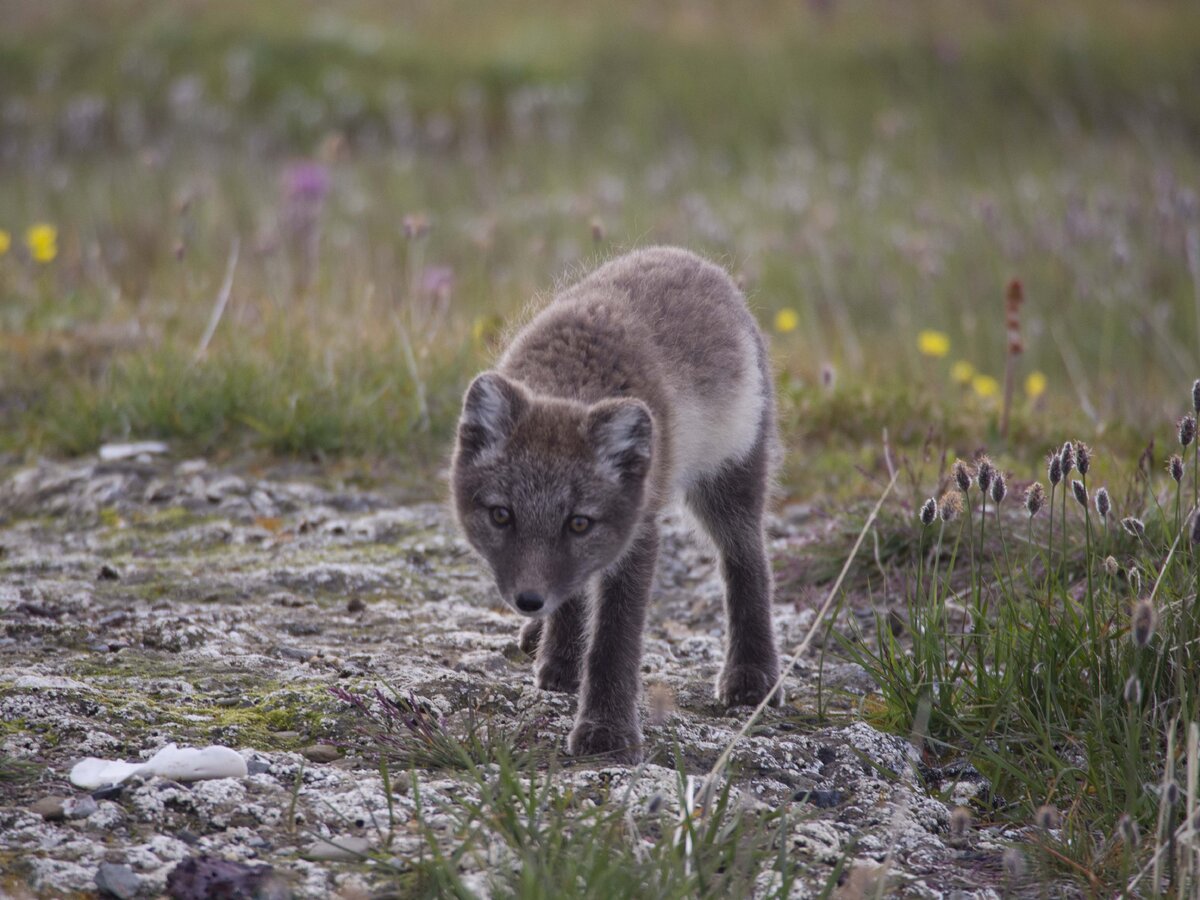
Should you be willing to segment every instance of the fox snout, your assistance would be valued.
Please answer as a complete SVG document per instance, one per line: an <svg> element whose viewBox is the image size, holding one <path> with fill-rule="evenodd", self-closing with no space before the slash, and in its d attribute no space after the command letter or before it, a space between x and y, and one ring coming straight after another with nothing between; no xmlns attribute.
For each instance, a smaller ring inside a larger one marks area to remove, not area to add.
<svg viewBox="0 0 1200 900"><path fill-rule="evenodd" d="M520 612L532 615L537 613L544 607L544 600L541 594L535 591L521 591L515 597L514 604Z"/></svg>

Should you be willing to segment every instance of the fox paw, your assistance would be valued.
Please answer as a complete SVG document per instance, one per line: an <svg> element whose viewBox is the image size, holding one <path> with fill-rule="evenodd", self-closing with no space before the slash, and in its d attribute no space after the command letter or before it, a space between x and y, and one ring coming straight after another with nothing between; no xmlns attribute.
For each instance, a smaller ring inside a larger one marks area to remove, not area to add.
<svg viewBox="0 0 1200 900"><path fill-rule="evenodd" d="M757 706L773 688L778 677L778 671L774 668L768 669L746 664L726 665L718 680L716 693L718 700L727 706ZM782 687L773 692L769 705L780 706L783 702L783 692Z"/></svg>
<svg viewBox="0 0 1200 900"><path fill-rule="evenodd" d="M558 659L551 659L546 661L539 660L535 666L535 683L537 687L544 690L568 693L578 692L580 681L577 662Z"/></svg>
<svg viewBox="0 0 1200 900"><path fill-rule="evenodd" d="M536 655L540 642L543 625L542 621L534 619L527 622L521 627L518 640L518 645L521 651L527 655L532 657Z"/></svg>
<svg viewBox="0 0 1200 900"><path fill-rule="evenodd" d="M642 759L642 735L636 726L620 725L599 722L581 721L575 725L568 739L568 751L572 756L602 756L605 762L613 762L621 764L638 764Z"/></svg>

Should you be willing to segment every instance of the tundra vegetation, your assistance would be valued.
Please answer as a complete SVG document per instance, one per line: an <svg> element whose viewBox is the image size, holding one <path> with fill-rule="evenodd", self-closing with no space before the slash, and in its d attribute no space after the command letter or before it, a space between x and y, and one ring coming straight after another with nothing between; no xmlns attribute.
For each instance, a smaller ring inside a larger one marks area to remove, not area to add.
<svg viewBox="0 0 1200 900"><path fill-rule="evenodd" d="M1003 894L1037 879L1055 894L1191 897L1200 885L1200 599L1196 416L1200 367L1200 7L1180 0L884 4L859 0L733 5L454 2L394 6L367 0L299 11L278 2L138 5L105 0L8 5L0 35L0 449L6 477L42 458L87 457L108 441L162 439L177 453L244 470L304 464L327 484L400 485L406 498L436 501L464 385L489 363L530 300L617 251L652 242L685 245L726 265L745 289L773 346L784 448L779 509L808 509L810 538L774 559L780 606L828 609L804 658L818 685L814 703L761 719L809 730L852 718L905 737L918 747L924 789L953 807L956 784L926 774L974 767L990 787L948 818L948 841L997 828L1008 848L985 880ZM635 804L617 790L585 803L559 775L569 766L534 722L498 725L481 709L449 722L407 696L351 685L321 699L294 686L303 703L255 698L247 709L212 708L257 738L303 729L312 708L336 701L339 726L383 779L407 778L423 853L402 858L381 848L371 859L402 893L470 894L463 859L487 859L500 896L695 895L886 892L891 850L864 876L850 847L819 871L786 838L800 811L734 803L735 766L702 780L680 746L676 795ZM874 683L846 709L818 675L833 658L861 664ZM27 797L46 770L20 753L0 755L0 797ZM451 770L471 785L459 803L421 802L422 783ZM144 603L170 601L178 587L150 583Z"/></svg>

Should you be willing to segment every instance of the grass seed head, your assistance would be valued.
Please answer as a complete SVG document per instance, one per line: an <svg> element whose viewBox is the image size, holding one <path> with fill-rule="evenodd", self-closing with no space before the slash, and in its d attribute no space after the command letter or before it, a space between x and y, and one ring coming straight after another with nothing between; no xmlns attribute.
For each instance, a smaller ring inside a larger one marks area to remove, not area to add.
<svg viewBox="0 0 1200 900"><path fill-rule="evenodd" d="M1132 706L1140 706L1142 699L1142 685L1140 679L1135 675L1131 675L1126 681L1124 686L1123 695L1125 702Z"/></svg>
<svg viewBox="0 0 1200 900"><path fill-rule="evenodd" d="M1071 440L1064 443L1060 452L1062 471L1064 477L1070 474L1075 465L1075 449Z"/></svg>
<svg viewBox="0 0 1200 900"><path fill-rule="evenodd" d="M992 499L998 505L1004 500L1007 494L1007 487L1005 479L1002 473L996 472L992 485L991 491Z"/></svg>
<svg viewBox="0 0 1200 900"><path fill-rule="evenodd" d="M960 492L965 495L969 491L974 479L974 473L973 469L961 460L956 460L952 469L952 474L955 482Z"/></svg>
<svg viewBox="0 0 1200 900"><path fill-rule="evenodd" d="M972 824L972 816L970 810L964 806L957 806L951 813L949 821L949 829L952 838L960 840L965 837Z"/></svg>
<svg viewBox="0 0 1200 900"><path fill-rule="evenodd" d="M1193 383L1192 392L1192 396L1193 408L1197 414L1200 414L1200 379L1198 379Z"/></svg>
<svg viewBox="0 0 1200 900"><path fill-rule="evenodd" d="M1140 648L1146 648L1154 637L1157 621L1157 611L1149 599L1141 599L1134 607L1131 617L1131 632L1135 645Z"/></svg>
<svg viewBox="0 0 1200 900"><path fill-rule="evenodd" d="M1003 864L1006 875L1012 881L1017 881L1022 880L1026 872L1026 866L1024 854L1018 849L1014 847L1011 847L1003 853Z"/></svg>
<svg viewBox="0 0 1200 900"><path fill-rule="evenodd" d="M1120 566L1115 557L1109 555L1104 559L1103 566L1105 573L1110 577L1117 577L1120 573Z"/></svg>
<svg viewBox="0 0 1200 900"><path fill-rule="evenodd" d="M1181 482L1184 474L1184 468L1182 458L1177 454L1173 454L1168 461L1167 469L1172 479L1177 483Z"/></svg>
<svg viewBox="0 0 1200 900"><path fill-rule="evenodd" d="M1136 848L1140 842L1140 830L1136 820L1127 814L1123 814L1118 821L1117 826L1117 832L1120 838L1126 845L1132 849Z"/></svg>
<svg viewBox="0 0 1200 900"><path fill-rule="evenodd" d="M1046 804L1039 807L1035 814L1035 822L1039 828L1048 831L1058 829L1061 823L1059 811L1052 805Z"/></svg>
<svg viewBox="0 0 1200 900"><path fill-rule="evenodd" d="M1072 481L1072 491L1077 502L1082 506L1087 508L1089 500L1086 488L1081 480L1076 479Z"/></svg>
<svg viewBox="0 0 1200 900"><path fill-rule="evenodd" d="M1135 565L1127 572L1127 577L1131 588L1135 595L1140 593L1141 585L1141 574L1139 569Z"/></svg>
<svg viewBox="0 0 1200 900"><path fill-rule="evenodd" d="M996 471L989 457L985 456L981 456L977 462L976 480L979 487L985 496L985 500L995 478Z"/></svg>
<svg viewBox="0 0 1200 900"><path fill-rule="evenodd" d="M937 517L938 510L936 500L930 496L925 502L920 509L919 516L922 526L927 527L932 524Z"/></svg>
<svg viewBox="0 0 1200 900"><path fill-rule="evenodd" d="M1131 536L1141 539L1145 538L1145 524L1141 519L1130 516L1121 520L1121 526Z"/></svg>
<svg viewBox="0 0 1200 900"><path fill-rule="evenodd" d="M1180 804L1181 796L1181 791L1176 781L1172 780L1167 786L1165 792L1164 797L1169 806L1176 807Z"/></svg>
<svg viewBox="0 0 1200 900"><path fill-rule="evenodd" d="M1111 499L1106 487L1100 487L1096 493L1095 498L1095 503L1097 511L1101 518L1106 520L1111 510Z"/></svg>
<svg viewBox="0 0 1200 900"><path fill-rule="evenodd" d="M942 521L948 523L952 522L961 514L963 507L962 494L956 490L950 490L943 494L938 505L938 510Z"/></svg>
<svg viewBox="0 0 1200 900"><path fill-rule="evenodd" d="M1191 414L1187 414L1179 420L1178 427L1178 435L1181 446L1186 448L1195 440L1197 424L1195 416Z"/></svg>
<svg viewBox="0 0 1200 900"><path fill-rule="evenodd" d="M1190 533L1190 541L1193 546L1200 545L1200 511L1197 511L1193 516L1191 532Z"/></svg>
<svg viewBox="0 0 1200 900"><path fill-rule="evenodd" d="M1075 442L1075 464L1080 474L1086 476L1090 469L1090 465L1092 452L1089 446L1081 442Z"/></svg>
<svg viewBox="0 0 1200 900"><path fill-rule="evenodd" d="M661 794L655 793L650 799L647 805L647 812L651 815L656 815L662 808L665 800Z"/></svg>
<svg viewBox="0 0 1200 900"><path fill-rule="evenodd" d="M1026 489L1025 496L1025 506L1027 511L1031 517L1036 516L1045 503L1045 492L1041 482L1035 482Z"/></svg>
<svg viewBox="0 0 1200 900"><path fill-rule="evenodd" d="M1048 463L1048 479L1052 487L1058 485L1062 480L1064 473L1061 454L1057 453L1052 453L1049 458Z"/></svg>

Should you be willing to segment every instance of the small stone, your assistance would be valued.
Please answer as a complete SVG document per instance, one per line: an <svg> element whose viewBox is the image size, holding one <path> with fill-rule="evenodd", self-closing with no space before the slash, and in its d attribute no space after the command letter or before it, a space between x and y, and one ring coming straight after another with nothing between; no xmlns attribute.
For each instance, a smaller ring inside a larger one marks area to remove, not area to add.
<svg viewBox="0 0 1200 900"><path fill-rule="evenodd" d="M247 762L247 769L249 775L265 774L269 772L271 767L271 762L261 757L253 756Z"/></svg>
<svg viewBox="0 0 1200 900"><path fill-rule="evenodd" d="M844 802L845 798L842 792L834 790L800 790L792 797L795 802L808 802L819 808L825 809L835 807Z"/></svg>
<svg viewBox="0 0 1200 900"><path fill-rule="evenodd" d="M285 743L292 742L298 740L301 736L299 732L290 730L281 731L272 733L272 737L278 742Z"/></svg>
<svg viewBox="0 0 1200 900"><path fill-rule="evenodd" d="M141 882L140 878L126 865L107 863L103 863L99 867L95 877L96 886L102 895L114 896L123 900L129 900L137 895Z"/></svg>
<svg viewBox="0 0 1200 900"><path fill-rule="evenodd" d="M91 792L92 798L98 801L105 800L116 800L122 793L124 789L124 784L109 784L101 787Z"/></svg>
<svg viewBox="0 0 1200 900"><path fill-rule="evenodd" d="M48 796L37 801L29 807L31 811L50 821L56 821L65 818L64 804L70 799L63 796Z"/></svg>
<svg viewBox="0 0 1200 900"><path fill-rule="evenodd" d="M116 568L109 564L105 563L101 567L98 574L98 580L105 581L116 581L120 579L120 574Z"/></svg>
<svg viewBox="0 0 1200 900"><path fill-rule="evenodd" d="M347 604L347 611L351 613L357 613L363 611L366 607L365 601L358 597L352 597Z"/></svg>
<svg viewBox="0 0 1200 900"><path fill-rule="evenodd" d="M319 743L304 748L299 752L305 757L313 762L322 763L329 763L341 758L341 752L335 745Z"/></svg>
<svg viewBox="0 0 1200 900"><path fill-rule="evenodd" d="M303 649L286 646L280 646L275 649L277 653L285 658L301 661L306 661L311 658L312 652Z"/></svg>
<svg viewBox="0 0 1200 900"><path fill-rule="evenodd" d="M98 810L98 805L96 801L91 795L87 794L67 799L63 805L64 815L69 819L87 818Z"/></svg>
<svg viewBox="0 0 1200 900"><path fill-rule="evenodd" d="M302 852L304 858L314 861L356 861L370 850L370 842L365 838L350 836L342 836L326 840L317 840L306 846Z"/></svg>

